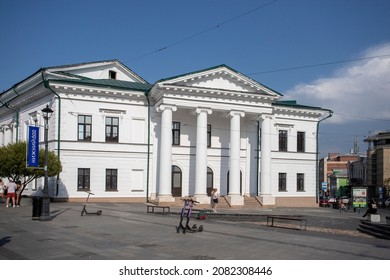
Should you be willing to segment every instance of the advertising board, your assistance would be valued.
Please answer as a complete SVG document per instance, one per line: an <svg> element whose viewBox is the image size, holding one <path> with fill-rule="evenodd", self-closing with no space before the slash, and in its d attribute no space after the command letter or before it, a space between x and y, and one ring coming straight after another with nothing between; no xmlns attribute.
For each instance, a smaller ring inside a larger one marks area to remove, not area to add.
<svg viewBox="0 0 390 280"><path fill-rule="evenodd" d="M367 199L367 188L361 187L355 187L357 188L352 188L352 206L355 208L362 208L366 207Z"/></svg>

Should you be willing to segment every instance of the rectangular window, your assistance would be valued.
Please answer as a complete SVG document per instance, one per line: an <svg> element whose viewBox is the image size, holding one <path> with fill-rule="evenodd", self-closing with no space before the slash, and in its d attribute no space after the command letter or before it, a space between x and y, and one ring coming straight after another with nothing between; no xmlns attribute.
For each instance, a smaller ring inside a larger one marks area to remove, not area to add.
<svg viewBox="0 0 390 280"><path fill-rule="evenodd" d="M304 188L304 174L302 173L298 173L297 176L297 191L302 191L306 190Z"/></svg>
<svg viewBox="0 0 390 280"><path fill-rule="evenodd" d="M92 116L86 115L79 115L78 118L78 141L91 141L92 129Z"/></svg>
<svg viewBox="0 0 390 280"><path fill-rule="evenodd" d="M287 130L279 130L279 151L287 151Z"/></svg>
<svg viewBox="0 0 390 280"><path fill-rule="evenodd" d="M297 132L297 152L305 152L305 132Z"/></svg>
<svg viewBox="0 0 390 280"><path fill-rule="evenodd" d="M106 169L106 191L117 191L117 169Z"/></svg>
<svg viewBox="0 0 390 280"><path fill-rule="evenodd" d="M88 168L78 168L78 191L89 191L90 189L90 169Z"/></svg>
<svg viewBox="0 0 390 280"><path fill-rule="evenodd" d="M106 117L106 142L116 142L117 144L119 137L119 118L117 117Z"/></svg>
<svg viewBox="0 0 390 280"><path fill-rule="evenodd" d="M173 122L172 125L172 145L180 145L180 122Z"/></svg>
<svg viewBox="0 0 390 280"><path fill-rule="evenodd" d="M109 79L116 79L117 73L115 71L109 70Z"/></svg>
<svg viewBox="0 0 390 280"><path fill-rule="evenodd" d="M286 173L279 173L279 191L284 191L288 190L286 188Z"/></svg>
<svg viewBox="0 0 390 280"><path fill-rule="evenodd" d="M211 125L207 125L207 147L211 147Z"/></svg>

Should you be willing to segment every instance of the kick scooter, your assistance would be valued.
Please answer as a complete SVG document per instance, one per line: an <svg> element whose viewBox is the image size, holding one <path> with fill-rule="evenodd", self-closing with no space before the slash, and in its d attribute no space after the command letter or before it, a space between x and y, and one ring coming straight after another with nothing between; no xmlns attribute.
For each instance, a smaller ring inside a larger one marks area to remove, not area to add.
<svg viewBox="0 0 390 280"><path fill-rule="evenodd" d="M191 198L187 198L185 199L181 199L184 201L184 205L181 211L179 227L178 225L176 228L178 234L181 230L182 231L184 235L187 232L191 232L191 233L204 231L203 230L203 225L199 226L199 229L195 223L191 228L189 225L190 218L193 206L195 203L199 203ZM186 218L187 216L186 224L187 225L183 226L183 220L185 215L185 211L187 208L187 213Z"/></svg>
<svg viewBox="0 0 390 280"><path fill-rule="evenodd" d="M102 214L102 210L97 210L97 212L87 212L86 208L90 195L95 195L92 192L88 191L87 190L88 195L83 207L82 211L81 212L81 216L85 215L83 214L90 215L100 215Z"/></svg>

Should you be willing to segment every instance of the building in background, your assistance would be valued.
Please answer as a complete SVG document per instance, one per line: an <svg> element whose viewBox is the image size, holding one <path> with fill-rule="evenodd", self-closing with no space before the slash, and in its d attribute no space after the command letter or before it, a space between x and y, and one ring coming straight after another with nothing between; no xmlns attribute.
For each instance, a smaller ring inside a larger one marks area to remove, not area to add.
<svg viewBox="0 0 390 280"><path fill-rule="evenodd" d="M376 132L364 139L364 142L368 143L367 156L367 185L374 189L373 197L377 197L382 198L390 196L390 190L385 188L385 180L390 178L390 131L379 131L381 132Z"/></svg>
<svg viewBox="0 0 390 280"><path fill-rule="evenodd" d="M358 160L356 161L352 161L348 163L348 175L349 185L353 187L367 186L367 158L365 157L360 156Z"/></svg>
<svg viewBox="0 0 390 280"><path fill-rule="evenodd" d="M326 183L328 187L326 191L328 195L336 196L343 195L349 195L347 191L343 189L342 193L338 193L338 188L347 186L349 184L348 177L348 167L351 161L352 162L360 160L360 156L356 154L342 155L338 153L329 153L327 157L320 159L319 164L319 180L318 185L321 189L322 183Z"/></svg>
<svg viewBox="0 0 390 280"><path fill-rule="evenodd" d="M191 195L203 203L209 203L209 190L216 186L230 205L244 205L244 197L255 197L261 205L294 206L300 207L317 205L318 190L316 184L317 123L329 115L331 110L298 104L294 101L282 100L282 95L235 70L225 65L218 66L161 80L151 84L117 60L104 61L43 68L0 94L0 145L5 145L18 141L27 141L28 126L43 126L42 110L47 104L54 112L49 121L49 149L57 153L64 168L59 177L49 179L50 195L55 199L80 200L85 198L85 191L93 191L96 199L113 202L151 199L160 202L173 202L175 198ZM42 182L38 180L28 186L27 194L32 194L42 186Z"/></svg>

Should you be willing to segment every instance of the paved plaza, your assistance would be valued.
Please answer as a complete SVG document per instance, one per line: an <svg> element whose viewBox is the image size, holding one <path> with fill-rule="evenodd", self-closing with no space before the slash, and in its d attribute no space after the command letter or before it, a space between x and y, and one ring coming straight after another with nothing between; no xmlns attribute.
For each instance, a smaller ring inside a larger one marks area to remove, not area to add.
<svg viewBox="0 0 390 280"><path fill-rule="evenodd" d="M303 260L390 260L390 241L369 236L356 230L362 220L361 213L351 211L345 212L330 208L223 209L219 209L217 215L210 214L203 220L191 219L191 224L195 223L204 225L204 232L183 234L175 232L179 217L180 208L172 208L169 216L158 213L147 213L145 203L91 203L87 206L89 211L103 210L103 214L99 216L95 215L81 216L82 203L51 203L51 221L41 221L32 219L32 204L26 197L23 205L17 208L7 208L0 203L0 260L156 260L160 259L167 260ZM307 230L299 230L295 224L280 227L266 227L266 215L280 214L301 215L307 219ZM390 216L390 209L379 209L383 223L385 216Z"/></svg>

